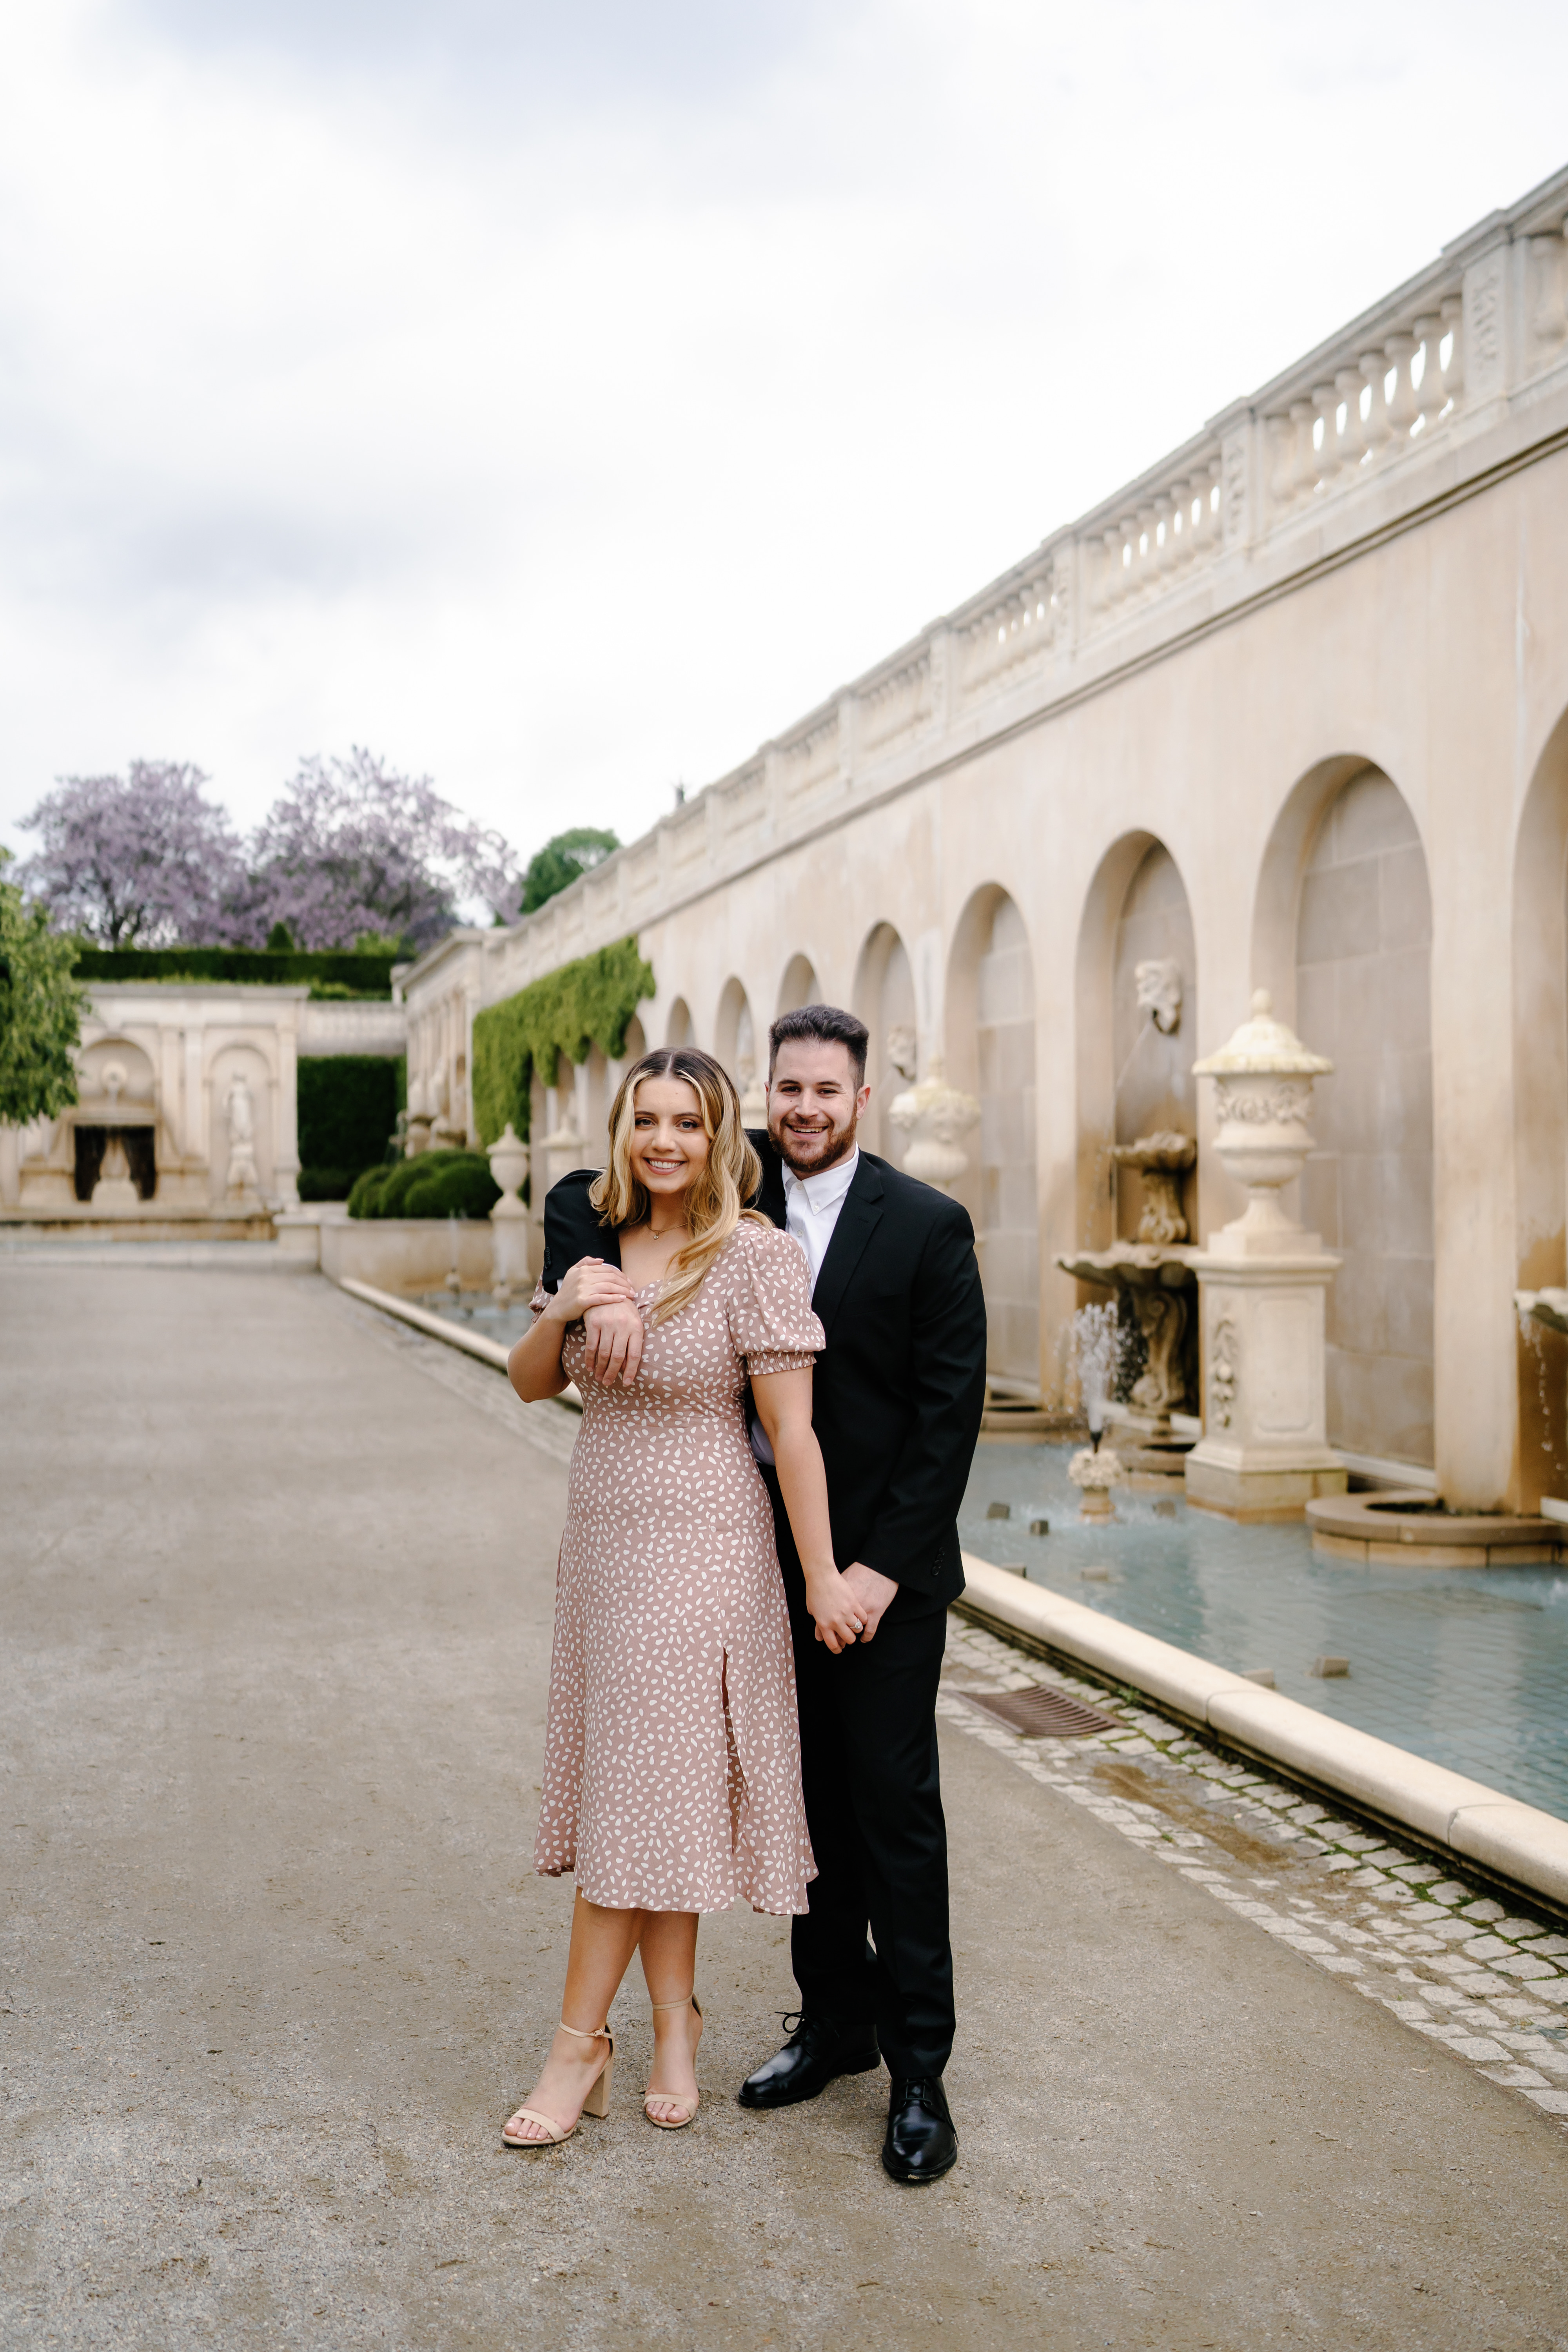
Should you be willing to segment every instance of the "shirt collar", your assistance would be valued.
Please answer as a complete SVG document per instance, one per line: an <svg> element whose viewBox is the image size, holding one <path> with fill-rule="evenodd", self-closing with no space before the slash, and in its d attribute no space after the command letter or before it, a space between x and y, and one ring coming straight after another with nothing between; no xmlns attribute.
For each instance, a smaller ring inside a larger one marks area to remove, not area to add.
<svg viewBox="0 0 1568 2352"><path fill-rule="evenodd" d="M804 1178L786 1166L784 1170L786 1198L793 1188L804 1193L808 1207L816 1213L834 1205L845 1195L853 1181L860 1155L857 1144L847 1160L825 1171Z"/></svg>

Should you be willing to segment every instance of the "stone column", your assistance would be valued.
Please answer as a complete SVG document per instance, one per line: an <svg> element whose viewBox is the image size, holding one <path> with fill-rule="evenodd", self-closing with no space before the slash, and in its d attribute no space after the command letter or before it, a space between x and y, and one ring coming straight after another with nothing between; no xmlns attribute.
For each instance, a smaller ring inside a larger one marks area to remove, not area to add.
<svg viewBox="0 0 1568 2352"><path fill-rule="evenodd" d="M204 1076L203 1032L198 1019L193 1019L184 1031L184 1066L182 1137L184 1158L199 1165L205 1165L208 1160Z"/></svg>
<svg viewBox="0 0 1568 2352"><path fill-rule="evenodd" d="M1297 1177L1313 1141L1307 1126L1313 1078L1332 1067L1272 1017L1268 992L1258 991L1251 1017L1220 1052L1194 1064L1194 1073L1217 1080L1217 1150L1228 1171L1248 1188L1246 1214L1211 1235L1206 1251L1192 1256L1200 1291L1204 1436L1185 1459L1187 1499L1242 1519L1300 1517L1312 1496L1345 1491L1348 1474L1326 1439L1325 1303L1327 1286L1341 1262L1282 1211L1279 1192Z"/></svg>

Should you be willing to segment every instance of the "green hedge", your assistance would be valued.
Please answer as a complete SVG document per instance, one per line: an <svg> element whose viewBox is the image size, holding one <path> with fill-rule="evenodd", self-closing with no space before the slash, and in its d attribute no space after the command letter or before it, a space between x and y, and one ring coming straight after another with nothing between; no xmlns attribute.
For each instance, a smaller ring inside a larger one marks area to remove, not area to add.
<svg viewBox="0 0 1568 2352"><path fill-rule="evenodd" d="M485 1157L479 1153L453 1150L428 1151L386 1165L366 1169L355 1181L348 1195L350 1215L363 1218L437 1218L454 1214L474 1218L486 1217L500 1194Z"/></svg>
<svg viewBox="0 0 1568 2352"><path fill-rule="evenodd" d="M390 998L393 963L408 960L389 954L363 954L353 951L274 951L207 946L110 950L83 946L78 949L74 971L81 981L191 981L243 984L330 984L335 992L361 998Z"/></svg>
<svg viewBox="0 0 1568 2352"><path fill-rule="evenodd" d="M398 1109L404 1097L404 1065L400 1057L344 1055L302 1057L298 1064L298 1110L301 1200L345 1199L357 1171L385 1157L395 1135Z"/></svg>
<svg viewBox="0 0 1568 2352"><path fill-rule="evenodd" d="M640 1002L655 993L652 968L641 958L635 937L628 937L587 957L564 965L510 998L476 1013L473 1033L472 1098L476 1123L485 1143L496 1141L510 1120L521 1139L530 1134L531 1076L536 1067L543 1083L554 1084L559 1055L580 1064L596 1042L611 1058L624 1052L626 1030Z"/></svg>

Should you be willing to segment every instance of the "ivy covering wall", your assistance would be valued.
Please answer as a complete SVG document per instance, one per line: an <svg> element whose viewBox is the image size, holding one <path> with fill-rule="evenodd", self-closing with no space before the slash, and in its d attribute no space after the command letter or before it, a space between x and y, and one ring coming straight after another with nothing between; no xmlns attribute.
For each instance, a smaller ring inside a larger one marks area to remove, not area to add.
<svg viewBox="0 0 1568 2352"><path fill-rule="evenodd" d="M521 1139L530 1133L531 1077L536 1068L543 1084L554 1085L559 1056L581 1064L596 1042L612 1059L624 1052L626 1031L640 1002L654 993L654 973L639 953L636 937L629 937L542 977L514 995L475 1014L473 1034L472 1098L476 1125L485 1145L497 1139L510 1120Z"/></svg>

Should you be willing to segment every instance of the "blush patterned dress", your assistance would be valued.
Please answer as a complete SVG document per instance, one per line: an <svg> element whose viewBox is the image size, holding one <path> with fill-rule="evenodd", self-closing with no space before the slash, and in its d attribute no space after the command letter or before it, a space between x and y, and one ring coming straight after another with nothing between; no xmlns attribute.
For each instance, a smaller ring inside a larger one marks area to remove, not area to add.
<svg viewBox="0 0 1568 2352"><path fill-rule="evenodd" d="M561 1363L584 1395L583 1425L571 1459L567 1519L559 1561L545 1759L534 1867L542 1875L574 1872L583 1896L605 1907L707 1912L726 1909L739 1895L761 1913L803 1914L815 1869L803 1806L792 1645L769 1499L749 1444L746 1378L809 1366L824 1342L802 1250L787 1234L746 1220L724 1245L694 1298L669 1321L650 1325L656 1286L634 1293L645 1324L645 1349L636 1383L607 1387L585 1376L584 1326L568 1327Z"/></svg>

